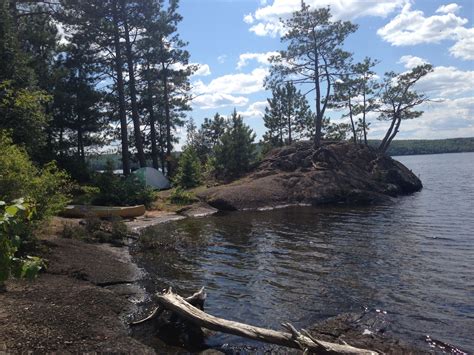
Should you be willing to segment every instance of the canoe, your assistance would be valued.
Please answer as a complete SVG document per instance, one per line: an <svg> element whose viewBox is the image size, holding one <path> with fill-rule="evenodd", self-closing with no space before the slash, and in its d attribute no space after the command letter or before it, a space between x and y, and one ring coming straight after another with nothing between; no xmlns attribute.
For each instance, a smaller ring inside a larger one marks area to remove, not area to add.
<svg viewBox="0 0 474 355"><path fill-rule="evenodd" d="M121 207L106 206L84 205L68 205L65 209L61 214L62 216L72 218L82 218L90 216L101 218L113 217L132 218L144 215L146 211L145 206L141 205Z"/></svg>

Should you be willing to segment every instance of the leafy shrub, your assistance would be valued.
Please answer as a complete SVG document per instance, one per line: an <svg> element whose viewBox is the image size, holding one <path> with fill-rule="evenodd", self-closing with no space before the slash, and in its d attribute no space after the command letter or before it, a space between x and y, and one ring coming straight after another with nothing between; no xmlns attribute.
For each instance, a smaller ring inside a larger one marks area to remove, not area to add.
<svg viewBox="0 0 474 355"><path fill-rule="evenodd" d="M95 186L99 189L99 193L93 198L92 203L96 205L113 206L127 206L141 204L149 207L156 197L152 189L143 185L135 176L132 176L125 178L115 175L109 170L95 176Z"/></svg>
<svg viewBox="0 0 474 355"><path fill-rule="evenodd" d="M171 193L170 198L170 202L174 204L183 205L190 204L198 201L194 195L190 192L186 191L179 187L178 187Z"/></svg>
<svg viewBox="0 0 474 355"><path fill-rule="evenodd" d="M4 283L12 273L14 277L29 278L34 278L40 270L45 266L42 258L27 255L22 257L19 252L23 242L22 235L24 231L29 229L28 227L35 213L35 208L33 204L26 202L21 198L8 205L4 201L0 201L0 290L4 289Z"/></svg>
<svg viewBox="0 0 474 355"><path fill-rule="evenodd" d="M72 190L71 192L73 197L72 198L72 204L86 205L90 205L98 194L100 193L100 189L99 188L95 186L85 185L75 185Z"/></svg>
<svg viewBox="0 0 474 355"><path fill-rule="evenodd" d="M0 131L0 199L6 201L11 201L24 197L33 203L36 208L36 212L33 217L33 221L40 221L48 218L60 212L69 201L68 193L71 185L67 174L63 171L59 170L54 162L46 164L43 168L39 168L33 164L25 150L13 144L11 139L4 131Z"/></svg>
<svg viewBox="0 0 474 355"><path fill-rule="evenodd" d="M58 164L61 168L68 172L73 180L82 183L90 183L93 174L89 164L86 162L84 162L77 158L77 155L64 155L58 159Z"/></svg>
<svg viewBox="0 0 474 355"><path fill-rule="evenodd" d="M84 219L84 223L80 225L76 225L66 224L63 229L61 235L63 238L80 240L91 243L109 243L117 245L123 245L125 240L129 235L129 231L127 227L120 218L108 220L101 220L96 217L88 217Z"/></svg>
<svg viewBox="0 0 474 355"><path fill-rule="evenodd" d="M201 163L194 148L191 146L187 146L184 150L181 155L179 160L178 169L176 175L174 179L175 184L180 187L186 189L197 187L201 182Z"/></svg>

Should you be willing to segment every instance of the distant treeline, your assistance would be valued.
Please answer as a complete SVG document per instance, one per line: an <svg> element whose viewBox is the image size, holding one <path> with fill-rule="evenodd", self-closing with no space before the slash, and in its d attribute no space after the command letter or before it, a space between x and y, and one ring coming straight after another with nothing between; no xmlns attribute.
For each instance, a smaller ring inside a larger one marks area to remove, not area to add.
<svg viewBox="0 0 474 355"><path fill-rule="evenodd" d="M428 140L394 140L387 152L390 156L410 155L433 154L467 152L474 152L474 137L469 138L456 138L450 139ZM380 144L380 140L369 140L369 145L377 147Z"/></svg>

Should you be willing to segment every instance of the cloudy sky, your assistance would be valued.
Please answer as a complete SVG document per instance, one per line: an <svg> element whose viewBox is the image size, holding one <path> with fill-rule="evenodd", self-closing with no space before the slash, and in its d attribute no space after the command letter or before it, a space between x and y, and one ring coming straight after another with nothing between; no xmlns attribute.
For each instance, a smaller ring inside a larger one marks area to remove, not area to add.
<svg viewBox="0 0 474 355"><path fill-rule="evenodd" d="M368 56L382 61L376 68L378 75L390 70L401 72L424 62L432 63L435 70L419 83L418 89L424 91L435 101L424 106L425 113L421 118L403 122L399 138L429 139L474 136L474 1L466 0L453 2L433 0L306 0L307 4L316 7L330 5L335 19L351 20L359 25L359 30L348 38L345 48L354 53L356 61ZM194 94L198 97L193 101L193 110L190 114L199 125L205 117L211 117L217 112L223 115L229 115L234 107L245 117L245 121L256 131L259 139L265 131L262 118L267 98L271 94L263 89L263 81L268 71L267 57L281 48L279 18L287 17L300 6L300 0L181 0L181 13L185 17L180 27L181 37L188 41L192 62L201 64L201 68L192 78ZM379 138L384 134L385 124L373 119L369 138ZM341 113L332 112L332 119L337 121Z"/></svg>

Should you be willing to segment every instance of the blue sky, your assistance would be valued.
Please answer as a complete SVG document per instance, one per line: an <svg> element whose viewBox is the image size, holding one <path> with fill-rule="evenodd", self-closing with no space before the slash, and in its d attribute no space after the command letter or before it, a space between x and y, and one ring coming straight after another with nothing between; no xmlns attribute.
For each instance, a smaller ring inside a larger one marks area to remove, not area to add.
<svg viewBox="0 0 474 355"><path fill-rule="evenodd" d="M354 53L356 60L368 56L382 61L375 69L380 76L387 70L402 72L422 62L430 62L436 70L419 83L418 88L437 101L424 106L425 113L421 118L404 122L398 138L426 139L474 136L474 30L473 25L474 1L400 0L307 0L306 3L314 7L330 5L335 18L352 21L359 25L359 30L348 38L345 48ZM265 91L262 84L268 69L266 59L271 52L281 49L278 18L290 16L293 10L299 8L300 0L181 0L180 11L184 18L179 29L181 37L189 43L191 62L201 64L200 70L192 77L193 91L198 96L193 102L193 111L189 113L199 125L205 117L211 117L217 112L228 116L235 107L261 138L265 130L262 117L269 92ZM373 117L370 138L379 138L383 135L386 123L379 122ZM337 122L343 112L331 112L331 117Z"/></svg>

